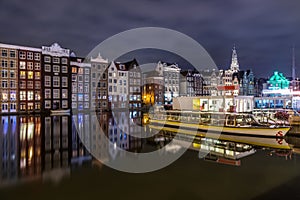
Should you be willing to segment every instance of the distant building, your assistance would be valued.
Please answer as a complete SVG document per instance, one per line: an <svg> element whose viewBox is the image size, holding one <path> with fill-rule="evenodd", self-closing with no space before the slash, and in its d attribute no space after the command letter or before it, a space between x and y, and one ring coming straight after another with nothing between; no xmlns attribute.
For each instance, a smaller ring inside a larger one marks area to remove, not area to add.
<svg viewBox="0 0 300 200"><path fill-rule="evenodd" d="M144 105L148 106L151 105L163 105L164 103L164 82L163 71L163 67L159 65L157 65L154 71L147 72L143 74L143 78L142 95Z"/></svg>
<svg viewBox="0 0 300 200"><path fill-rule="evenodd" d="M19 53L19 80L18 78L19 86L19 94L20 100L19 104L20 112L41 112L42 97L41 99L42 93L42 89L41 82L42 78L41 61L41 49L34 48L30 48L20 48Z"/></svg>
<svg viewBox="0 0 300 200"><path fill-rule="evenodd" d="M263 84L263 89L261 95L261 96L255 98L255 107L258 108L262 109L267 108L292 108L293 106L293 94L292 90L289 89L289 82L285 76L281 73L278 73L276 70L273 75L271 77L267 82Z"/></svg>
<svg viewBox="0 0 300 200"><path fill-rule="evenodd" d="M262 92L264 88L265 90L267 87L267 79L265 78L259 78L255 80L255 96L258 97L262 96Z"/></svg>
<svg viewBox="0 0 300 200"><path fill-rule="evenodd" d="M142 73L140 68L135 58L133 60L122 64L125 65L128 71L128 74L129 76L127 81L129 90L129 109L133 110L138 109L140 109L142 105L142 87ZM123 81L124 86L126 87L125 83L127 83Z"/></svg>
<svg viewBox="0 0 300 200"><path fill-rule="evenodd" d="M70 51L69 49L65 49L61 47L56 43L55 43L49 47L45 46L42 47L42 59L43 79L43 83L42 87L44 104L43 105L43 110L47 112L51 110L70 109L71 107L71 76L70 60L69 62Z"/></svg>
<svg viewBox="0 0 300 200"><path fill-rule="evenodd" d="M92 66L91 71L91 103L92 109L90 110L107 110L109 109L108 98L108 70L109 62L107 59L103 59L101 55L99 53L98 56L90 59L91 65Z"/></svg>
<svg viewBox="0 0 300 200"><path fill-rule="evenodd" d="M181 72L180 83L180 96L201 96L203 93L203 80L204 82L202 75L198 72L193 70L189 70L187 71L183 71Z"/></svg>
<svg viewBox="0 0 300 200"><path fill-rule="evenodd" d="M267 88L263 89L264 90L262 92L263 96L279 96L292 95L291 91L289 88L290 81L281 73L275 71L273 75L267 82Z"/></svg>
<svg viewBox="0 0 300 200"><path fill-rule="evenodd" d="M79 58L71 55L70 60L70 66L72 70L72 111L89 111L91 107L91 76L91 64L86 62L84 62L84 58Z"/></svg>
<svg viewBox="0 0 300 200"><path fill-rule="evenodd" d="M123 63L117 62L111 62L108 68L108 101L110 109L140 109L141 107L142 99L141 95L142 95L141 89L142 79L141 71L136 60L134 60L127 62Z"/></svg>
<svg viewBox="0 0 300 200"><path fill-rule="evenodd" d="M218 88L220 81L221 77L220 76L220 71L214 69L212 70L205 70L200 72L203 78L203 95L206 96L217 96L218 94Z"/></svg>
<svg viewBox="0 0 300 200"><path fill-rule="evenodd" d="M177 64L164 63L164 62L159 61L157 65L157 67L162 69L163 70L164 84L164 90L165 88L164 97L164 104L167 105L172 105L173 96L174 97L178 97L180 92L180 86L179 82L180 74L181 69L179 68Z"/></svg>
<svg viewBox="0 0 300 200"><path fill-rule="evenodd" d="M0 112L3 113L14 113L18 112L19 108L19 101L18 103L19 95L19 89L18 91L19 86L18 79L19 75L18 62L18 51L19 47L17 46L4 44L0 44L0 62L1 80L0 85Z"/></svg>

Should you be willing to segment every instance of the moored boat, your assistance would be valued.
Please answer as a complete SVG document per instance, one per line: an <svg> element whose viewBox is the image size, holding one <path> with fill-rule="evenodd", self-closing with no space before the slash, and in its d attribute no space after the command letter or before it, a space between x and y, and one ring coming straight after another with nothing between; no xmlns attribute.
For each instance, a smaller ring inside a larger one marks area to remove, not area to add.
<svg viewBox="0 0 300 200"><path fill-rule="evenodd" d="M253 116L252 114L236 113L212 112L205 112L183 111L174 111L170 111L157 113L150 115L150 124L160 126L187 130L192 131L212 133L233 134L249 136L274 137L284 137L286 133L290 130L290 127L288 126L271 125L271 126L259 123Z"/></svg>

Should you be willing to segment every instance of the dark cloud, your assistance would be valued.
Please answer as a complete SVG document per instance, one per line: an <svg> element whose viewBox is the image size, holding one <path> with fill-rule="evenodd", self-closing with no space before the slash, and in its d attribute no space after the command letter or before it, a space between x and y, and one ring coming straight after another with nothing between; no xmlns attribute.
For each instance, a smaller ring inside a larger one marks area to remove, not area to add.
<svg viewBox="0 0 300 200"><path fill-rule="evenodd" d="M270 75L275 68L290 76L291 54L292 44L299 48L296 54L300 64L300 17L299 10L300 4L298 0L283 1L279 0L234 0L228 1L206 0L175 1L171 0L132 0L128 1L112 0L81 0L77 1L63 0L42 1L38 0L1 0L0 5L0 42L34 46L48 45L57 41L63 46L75 50L79 55L84 56L100 42L113 35L128 29L146 26L156 26L174 29L189 35L203 45L215 60L216 64L222 68L227 68L230 62L230 52L234 42L237 46L241 69L252 68L258 76Z"/></svg>

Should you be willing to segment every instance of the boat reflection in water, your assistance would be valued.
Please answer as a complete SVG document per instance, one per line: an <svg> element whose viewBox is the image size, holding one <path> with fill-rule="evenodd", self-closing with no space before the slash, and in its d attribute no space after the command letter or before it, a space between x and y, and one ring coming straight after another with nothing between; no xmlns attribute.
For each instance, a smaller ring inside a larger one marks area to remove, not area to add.
<svg viewBox="0 0 300 200"><path fill-rule="evenodd" d="M284 138L277 138L245 136L232 135L222 134L219 136L210 135L210 138L204 137L205 133L198 133L196 137L192 136L183 129L177 129L161 127L150 125L149 124L149 128L154 131L160 130L159 134L154 138L154 142L160 143L163 141L165 141L164 145L170 141L174 139L176 145L187 147L191 150L198 151L199 153L199 158L208 161L224 164L239 166L241 165L241 159L245 157L256 153L256 149L261 149L268 150L270 156L275 155L279 156L283 156L291 158L293 151L293 146L289 145ZM174 137L176 134L176 140Z"/></svg>

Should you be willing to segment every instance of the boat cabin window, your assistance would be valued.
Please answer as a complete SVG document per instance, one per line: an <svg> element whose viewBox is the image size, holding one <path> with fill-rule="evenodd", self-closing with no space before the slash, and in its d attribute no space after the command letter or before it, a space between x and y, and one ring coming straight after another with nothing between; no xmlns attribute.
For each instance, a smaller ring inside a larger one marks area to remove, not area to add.
<svg viewBox="0 0 300 200"><path fill-rule="evenodd" d="M247 123L246 119L244 115L237 115L236 118L236 125L239 126L246 126L247 124ZM249 123L248 125L250 125Z"/></svg>
<svg viewBox="0 0 300 200"><path fill-rule="evenodd" d="M235 115L227 115L226 120L226 125L229 126L235 126Z"/></svg>
<svg viewBox="0 0 300 200"><path fill-rule="evenodd" d="M211 121L211 115L209 114L201 114L201 123L205 124L209 124Z"/></svg>

